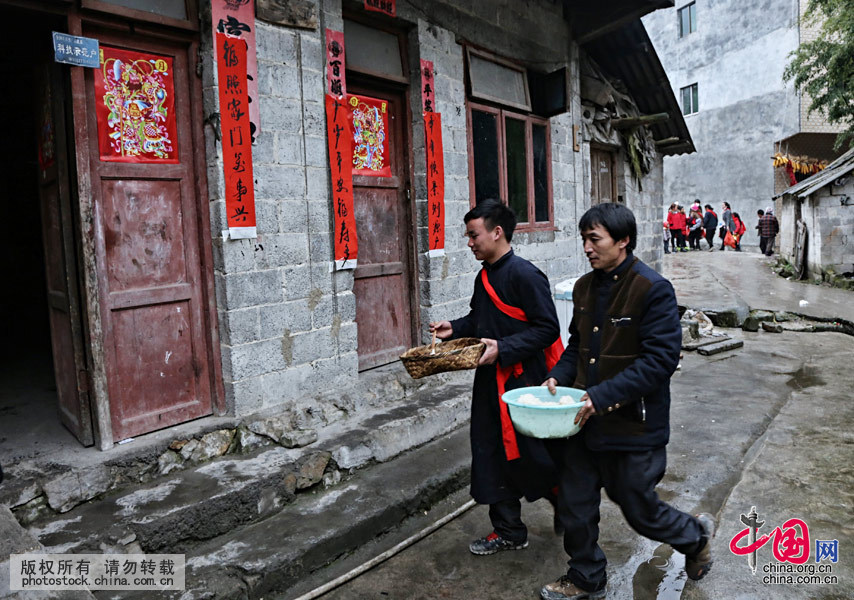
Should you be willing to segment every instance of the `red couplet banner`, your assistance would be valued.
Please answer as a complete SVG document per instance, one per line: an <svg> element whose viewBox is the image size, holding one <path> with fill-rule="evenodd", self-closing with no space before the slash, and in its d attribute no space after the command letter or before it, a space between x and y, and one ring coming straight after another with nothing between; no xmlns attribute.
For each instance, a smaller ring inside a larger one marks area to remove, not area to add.
<svg viewBox="0 0 854 600"><path fill-rule="evenodd" d="M423 112L434 112L435 108L435 96L434 79L435 75L432 61L421 59L420 63L422 84L421 87Z"/></svg>
<svg viewBox="0 0 854 600"><path fill-rule="evenodd" d="M177 130L174 103L174 84L171 57L121 49L102 45L100 49L100 68L95 70L94 79L100 160L105 161L140 163L178 163Z"/></svg>
<svg viewBox="0 0 854 600"><path fill-rule="evenodd" d="M364 6L365 10L379 12L392 17L396 17L396 0L364 0Z"/></svg>
<svg viewBox="0 0 854 600"><path fill-rule="evenodd" d="M246 67L247 73L247 92L250 99L249 108L250 127L254 139L260 134L260 106L258 88L258 76L256 47L255 12L254 0L211 0L211 10L214 33L224 33L233 37L238 37L246 41L247 47Z"/></svg>
<svg viewBox="0 0 854 600"><path fill-rule="evenodd" d="M345 63L345 59L344 36L343 32L326 29L326 55L327 93L339 97L346 96Z"/></svg>
<svg viewBox="0 0 854 600"><path fill-rule="evenodd" d="M444 223L445 219L444 202L444 171L441 120L441 114L433 112L424 112L427 167L428 226L429 230L429 237L428 256L440 256L444 254Z"/></svg>
<svg viewBox="0 0 854 600"><path fill-rule="evenodd" d="M345 99L327 93L326 98L327 132L332 186L332 197L334 216L334 256L336 269L355 269L357 265L358 243L353 205L353 192L352 177L353 171L351 133L349 123L349 107Z"/></svg>
<svg viewBox="0 0 854 600"><path fill-rule="evenodd" d="M350 107L350 120L353 144L352 152L353 174L362 175L390 177L391 171L389 152L388 101L364 96L349 96L348 103Z"/></svg>
<svg viewBox="0 0 854 600"><path fill-rule="evenodd" d="M219 102L220 106L227 221L230 239L257 238L254 200L254 188L247 81L246 60L247 44L243 39L216 33Z"/></svg>

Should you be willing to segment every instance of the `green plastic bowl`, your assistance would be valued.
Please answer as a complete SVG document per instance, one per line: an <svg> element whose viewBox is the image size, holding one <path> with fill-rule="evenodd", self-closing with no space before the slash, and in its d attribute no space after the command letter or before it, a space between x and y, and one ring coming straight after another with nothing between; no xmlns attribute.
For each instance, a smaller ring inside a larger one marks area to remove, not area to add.
<svg viewBox="0 0 854 600"><path fill-rule="evenodd" d="M546 386L518 388L504 393L501 398L508 406L511 419L517 431L531 437L545 439L564 438L575 435L581 428L573 423L576 415L584 403L578 400L585 394L584 390L565 387L556 387L556 395L552 395ZM525 394L531 394L540 400L551 404L543 406L524 404L519 403L518 399ZM576 401L569 404L559 404L560 397L570 395Z"/></svg>

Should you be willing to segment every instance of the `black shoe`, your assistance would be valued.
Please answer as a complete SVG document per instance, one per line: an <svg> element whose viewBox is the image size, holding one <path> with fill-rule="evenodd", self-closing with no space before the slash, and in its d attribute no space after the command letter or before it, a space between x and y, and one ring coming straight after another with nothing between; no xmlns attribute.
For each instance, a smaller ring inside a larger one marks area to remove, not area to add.
<svg viewBox="0 0 854 600"><path fill-rule="evenodd" d="M510 550L519 550L528 547L528 541L519 542L515 542L505 539L494 532L485 537L477 539L470 544L469 548L472 553L478 555L490 555L501 551Z"/></svg>
<svg viewBox="0 0 854 600"><path fill-rule="evenodd" d="M702 513L696 516L703 531L701 539L705 542L697 554L690 556L686 555L685 564L685 570L688 577L693 580L699 581L706 575L713 565L712 548L712 541L715 531L715 520L710 514Z"/></svg>

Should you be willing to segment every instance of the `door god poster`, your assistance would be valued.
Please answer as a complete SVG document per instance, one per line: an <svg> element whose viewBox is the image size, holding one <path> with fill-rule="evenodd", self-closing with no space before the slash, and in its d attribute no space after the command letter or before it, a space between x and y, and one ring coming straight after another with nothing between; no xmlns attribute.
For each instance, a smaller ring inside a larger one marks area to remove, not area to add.
<svg viewBox="0 0 854 600"><path fill-rule="evenodd" d="M102 45L100 49L100 68L94 71L95 100L100 159L104 161L143 163L178 163L177 129L174 102L174 83L171 57L121 49Z"/></svg>
<svg viewBox="0 0 854 600"><path fill-rule="evenodd" d="M350 120L353 139L353 175L361 175L389 177L391 173L389 154L388 101L364 96L351 95L348 100L351 110Z"/></svg>

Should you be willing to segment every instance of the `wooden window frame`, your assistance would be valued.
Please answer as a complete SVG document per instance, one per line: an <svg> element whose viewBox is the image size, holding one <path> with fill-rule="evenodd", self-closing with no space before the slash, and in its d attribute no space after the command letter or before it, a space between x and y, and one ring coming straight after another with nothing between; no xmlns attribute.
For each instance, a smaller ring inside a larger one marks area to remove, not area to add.
<svg viewBox="0 0 854 600"><path fill-rule="evenodd" d="M682 112L683 116L699 113L699 93L698 82L693 83L680 88L680 99L682 106ZM689 90L690 105L686 112L685 99L685 91ZM693 100L696 94L696 102Z"/></svg>
<svg viewBox="0 0 854 600"><path fill-rule="evenodd" d="M678 37L681 39L697 31L696 2L691 2L677 9L677 17ZM688 11L688 32L684 31L682 24L684 11Z"/></svg>
<svg viewBox="0 0 854 600"><path fill-rule="evenodd" d="M530 91L527 76L527 70L518 64L512 62L487 51L467 45L465 46L466 56L466 68L469 87L469 94L471 97L481 101L488 101L507 106L523 111L531 111L531 105ZM483 60L494 63L513 71L520 73L522 77L525 96L525 104L515 103L506 99L494 97L489 95L475 92L470 72L472 55Z"/></svg>
<svg viewBox="0 0 854 600"><path fill-rule="evenodd" d="M177 19L142 10L133 9L99 0L80 0L80 8L114 15L148 23L173 27L190 31L199 31L198 6L198 0L184 0L187 13L187 19Z"/></svg>
<svg viewBox="0 0 854 600"><path fill-rule="evenodd" d="M527 181L527 220L518 222L516 231L522 232L529 231L554 230L554 210L552 176L552 163L550 133L550 120L532 115L467 101L466 106L470 204L472 208L476 205L476 195L472 119L472 109L496 115L496 130L498 149L499 187L500 200L507 206L508 196L506 168L507 163L506 152L505 119L512 118L525 122L525 146ZM535 221L536 212L532 128L535 124L545 126L548 216L548 221Z"/></svg>
<svg viewBox="0 0 854 600"><path fill-rule="evenodd" d="M599 155L603 154L607 155L610 163L610 171L611 203L618 204L622 203L618 194L617 175L617 167L618 163L617 158L618 148L602 144L590 144L590 150L591 154L590 159L590 175L591 179L590 186L590 201L591 207L601 203L598 198L602 196L599 187L601 180L597 170L594 174L594 169L597 169L597 164L594 158L594 154ZM594 198L594 189L598 192Z"/></svg>

